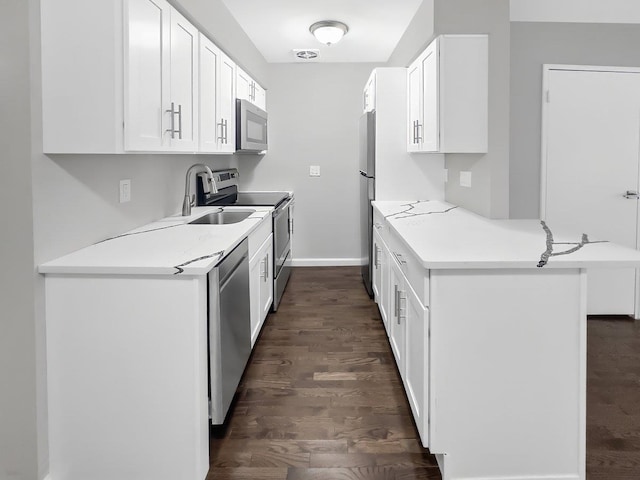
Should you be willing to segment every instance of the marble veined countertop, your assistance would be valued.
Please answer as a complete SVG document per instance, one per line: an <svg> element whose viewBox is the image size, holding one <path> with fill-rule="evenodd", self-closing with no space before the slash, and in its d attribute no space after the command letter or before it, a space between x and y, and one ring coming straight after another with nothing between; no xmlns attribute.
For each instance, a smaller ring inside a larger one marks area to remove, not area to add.
<svg viewBox="0 0 640 480"><path fill-rule="evenodd" d="M424 200L420 201L373 201L374 208L388 221L391 228L422 262L423 266L430 269L473 268L549 268L640 267L640 251L613 243L604 238L584 232L568 232L540 220L494 220L486 218L445 202Z"/></svg>
<svg viewBox="0 0 640 480"><path fill-rule="evenodd" d="M39 272L45 274L101 274L108 275L127 274L150 275L205 275L229 252L254 230L266 216L270 216L273 209L269 207L193 207L191 216L185 217L174 215L102 241L39 266ZM222 208L226 210L256 210L248 218L238 223L222 225L189 225L188 222Z"/></svg>

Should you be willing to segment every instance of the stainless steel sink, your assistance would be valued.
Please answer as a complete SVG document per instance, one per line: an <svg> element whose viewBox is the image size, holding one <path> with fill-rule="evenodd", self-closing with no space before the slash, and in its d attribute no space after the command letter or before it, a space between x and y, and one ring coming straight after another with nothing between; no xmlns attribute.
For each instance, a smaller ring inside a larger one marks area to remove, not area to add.
<svg viewBox="0 0 640 480"><path fill-rule="evenodd" d="M248 209L246 210L223 210L207 214L188 223L191 224L213 225L217 224L232 224L240 222L247 218L252 214L255 213L255 210Z"/></svg>

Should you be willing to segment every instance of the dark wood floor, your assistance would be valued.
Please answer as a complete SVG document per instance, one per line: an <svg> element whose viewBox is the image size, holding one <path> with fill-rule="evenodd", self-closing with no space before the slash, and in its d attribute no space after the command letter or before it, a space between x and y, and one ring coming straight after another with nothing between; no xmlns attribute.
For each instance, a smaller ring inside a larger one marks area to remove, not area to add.
<svg viewBox="0 0 640 480"><path fill-rule="evenodd" d="M367 296L362 286L358 268L295 268L278 312L268 317L240 386L235 404L224 428L216 429L211 437L211 467L207 480L243 479L298 480L348 480L441 479L434 457L420 445L376 305ZM589 480L640 480L640 321L599 319L589 321L587 472Z"/></svg>

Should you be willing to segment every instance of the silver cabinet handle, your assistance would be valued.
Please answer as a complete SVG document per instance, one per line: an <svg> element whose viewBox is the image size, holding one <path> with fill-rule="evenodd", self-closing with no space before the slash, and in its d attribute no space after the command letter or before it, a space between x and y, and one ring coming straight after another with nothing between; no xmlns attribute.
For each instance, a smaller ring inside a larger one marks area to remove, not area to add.
<svg viewBox="0 0 640 480"><path fill-rule="evenodd" d="M398 317L399 311L398 292L399 294L398 285L394 285L394 316L397 317Z"/></svg>
<svg viewBox="0 0 640 480"><path fill-rule="evenodd" d="M179 139L182 139L182 110L181 105L178 105L178 111L175 110L175 103L171 101L171 107L169 110L165 110L166 113L170 113L171 117L171 128L165 131L170 133L172 139L175 139L175 134L177 133ZM178 115L178 130L175 129L175 116Z"/></svg>
<svg viewBox="0 0 640 480"><path fill-rule="evenodd" d="M219 143L224 143L224 119L221 119L221 122L217 123L216 126L217 128L219 125L220 129L220 136L217 137L217 140L221 142Z"/></svg>
<svg viewBox="0 0 640 480"><path fill-rule="evenodd" d="M379 252L379 248L376 244L375 246L374 255L374 265L377 270L379 266L379 257L378 259Z"/></svg>
<svg viewBox="0 0 640 480"><path fill-rule="evenodd" d="M417 120L414 120L412 125L413 127L413 136L412 143L415 144L417 143Z"/></svg>
<svg viewBox="0 0 640 480"><path fill-rule="evenodd" d="M264 282L268 282L267 281L269 277L269 255L268 253L265 257L264 262Z"/></svg>
<svg viewBox="0 0 640 480"><path fill-rule="evenodd" d="M171 123L171 128L165 131L171 133L171 138L174 139L175 137L176 130L175 129L175 106L174 102L171 102L171 107L169 110L165 110L165 113L170 113Z"/></svg>
<svg viewBox="0 0 640 480"><path fill-rule="evenodd" d="M404 311L401 304L402 300L405 300L406 303L406 297L404 297L404 292L400 290L398 290L398 307L397 324L400 325L401 323L401 319L404 319L404 314L403 316Z"/></svg>
<svg viewBox="0 0 640 480"><path fill-rule="evenodd" d="M396 252L393 252L393 254L398 262L398 263L402 265L406 265L408 263L403 259L403 255L400 254Z"/></svg>
<svg viewBox="0 0 640 480"><path fill-rule="evenodd" d="M228 120L226 119L224 119L224 126L223 124L224 130L224 143L227 144L228 144Z"/></svg>
<svg viewBox="0 0 640 480"><path fill-rule="evenodd" d="M423 127L423 125L418 122L420 121L416 121L416 143L418 143L423 140L422 136L420 133L420 131Z"/></svg>
<svg viewBox="0 0 640 480"><path fill-rule="evenodd" d="M638 200L640 197L638 192L631 190L627 190L625 194L623 194L623 197L627 199L629 199Z"/></svg>

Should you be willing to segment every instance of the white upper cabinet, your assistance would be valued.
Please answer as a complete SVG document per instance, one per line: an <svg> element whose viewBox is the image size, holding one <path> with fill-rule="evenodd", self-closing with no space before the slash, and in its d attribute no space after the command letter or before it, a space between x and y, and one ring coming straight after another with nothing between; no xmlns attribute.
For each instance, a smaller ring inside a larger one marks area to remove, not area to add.
<svg viewBox="0 0 640 480"><path fill-rule="evenodd" d="M376 106L376 75L374 70L368 80L365 86L363 94L363 112L370 112L375 110Z"/></svg>
<svg viewBox="0 0 640 480"><path fill-rule="evenodd" d="M124 112L124 138L126 151L179 151L192 152L197 150L197 131L195 127L197 102L198 30L164 0L126 0L124 64L125 77L124 88L125 107Z"/></svg>
<svg viewBox="0 0 640 480"><path fill-rule="evenodd" d="M409 152L464 153L487 153L488 144L488 35L442 35L435 39L408 68L408 137L407 148Z"/></svg>
<svg viewBox="0 0 640 480"><path fill-rule="evenodd" d="M79 0L41 0L43 143L44 153L113 153L136 152L233 153L235 149L235 64L209 41L187 20L165 0L104 0L96 3ZM205 87L200 99L199 85ZM205 72L199 74L200 63ZM201 105L206 112L198 112Z"/></svg>
<svg viewBox="0 0 640 480"><path fill-rule="evenodd" d="M266 112L266 91L241 68L237 67L236 86L236 97L239 99L244 99L249 101Z"/></svg>
<svg viewBox="0 0 640 480"><path fill-rule="evenodd" d="M235 93L235 65L214 43L200 33L199 61L199 151L205 153L233 153L235 149L235 111L234 107Z"/></svg>

